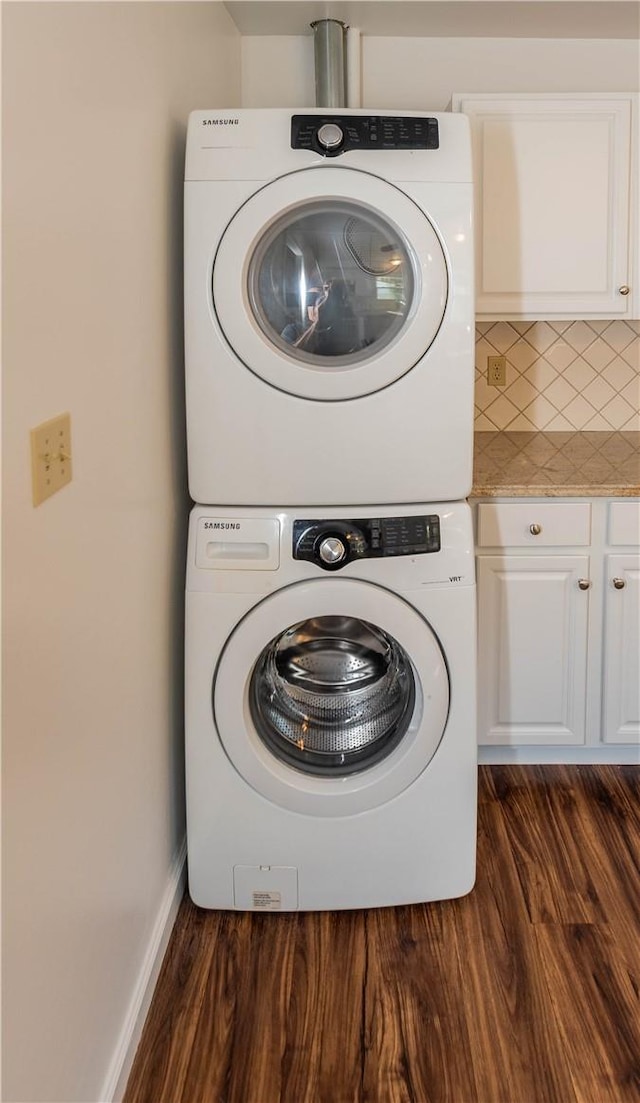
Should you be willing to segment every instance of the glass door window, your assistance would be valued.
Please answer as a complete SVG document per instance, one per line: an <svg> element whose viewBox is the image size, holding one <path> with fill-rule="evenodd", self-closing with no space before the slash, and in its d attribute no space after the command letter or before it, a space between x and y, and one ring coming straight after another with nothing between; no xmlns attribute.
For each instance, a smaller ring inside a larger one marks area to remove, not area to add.
<svg viewBox="0 0 640 1103"><path fill-rule="evenodd" d="M449 710L449 681L446 661L437 637L421 615L396 594L361 580L325 578L287 586L257 603L230 634L212 676L212 704L215 727L224 749L240 776L267 799L293 811L322 816L351 815L380 805L403 791L424 771L442 741Z"/></svg>
<svg viewBox="0 0 640 1103"><path fill-rule="evenodd" d="M227 226L211 258L210 278L212 319L243 366L282 392L310 400L343 401L372 394L394 383L419 363L436 339L445 315L449 285L447 263L440 239L425 212L398 187L362 171L326 166L287 174L257 190L240 207Z"/></svg>
<svg viewBox="0 0 640 1103"><path fill-rule="evenodd" d="M384 758L397 746L407 730L414 711L415 687L411 661L395 639L371 623L352 617L322 616L299 622L274 638L261 653L253 672L249 694L250 709L257 733L275 757L307 773L341 776L370 767Z"/></svg>
<svg viewBox="0 0 640 1103"><path fill-rule="evenodd" d="M288 355L303 362L347 367L383 350L400 331L412 307L415 283L410 253L399 229L355 202L317 201L300 206L277 220L260 240L251 260L248 273L249 298L255 318L267 338Z"/></svg>

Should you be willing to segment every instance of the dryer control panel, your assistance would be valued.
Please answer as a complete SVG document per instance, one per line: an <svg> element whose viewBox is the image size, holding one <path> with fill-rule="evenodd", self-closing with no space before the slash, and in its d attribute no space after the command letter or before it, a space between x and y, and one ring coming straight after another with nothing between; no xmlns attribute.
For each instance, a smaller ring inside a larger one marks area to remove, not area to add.
<svg viewBox="0 0 640 1103"><path fill-rule="evenodd" d="M401 116L362 116L333 114L317 115L293 115L291 123L291 148L312 151L328 157L334 157L351 150L434 150L439 148L439 129L437 119L431 117Z"/></svg>
<svg viewBox="0 0 640 1103"><path fill-rule="evenodd" d="M381 517L379 518L294 520L293 525L293 559L312 562L326 570L337 570L354 560L373 558L408 556L438 552L441 548L440 529L440 519L438 515Z"/></svg>

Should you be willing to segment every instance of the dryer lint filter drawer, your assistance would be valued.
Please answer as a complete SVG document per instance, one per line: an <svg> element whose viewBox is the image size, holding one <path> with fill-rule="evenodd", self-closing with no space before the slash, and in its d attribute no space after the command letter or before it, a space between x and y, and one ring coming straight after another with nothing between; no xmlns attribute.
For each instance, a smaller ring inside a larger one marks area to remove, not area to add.
<svg viewBox="0 0 640 1103"><path fill-rule="evenodd" d="M278 569L280 558L280 525L277 519L231 518L212 515L201 517L198 523L196 543L196 566L200 568L223 570L260 570L273 571Z"/></svg>

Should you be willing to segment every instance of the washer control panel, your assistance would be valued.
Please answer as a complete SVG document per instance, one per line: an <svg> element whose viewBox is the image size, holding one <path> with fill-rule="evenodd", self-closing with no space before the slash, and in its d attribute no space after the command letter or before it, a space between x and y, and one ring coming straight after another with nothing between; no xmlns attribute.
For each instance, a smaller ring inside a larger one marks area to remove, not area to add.
<svg viewBox="0 0 640 1103"><path fill-rule="evenodd" d="M291 125L291 145L293 149L306 149L329 157L353 150L434 150L439 148L439 131L437 119L431 117L327 115L293 115Z"/></svg>
<svg viewBox="0 0 640 1103"><path fill-rule="evenodd" d="M440 519L438 515L413 515L376 518L293 520L293 558L314 563L325 570L337 570L353 560L416 555L438 552L441 548L440 529Z"/></svg>

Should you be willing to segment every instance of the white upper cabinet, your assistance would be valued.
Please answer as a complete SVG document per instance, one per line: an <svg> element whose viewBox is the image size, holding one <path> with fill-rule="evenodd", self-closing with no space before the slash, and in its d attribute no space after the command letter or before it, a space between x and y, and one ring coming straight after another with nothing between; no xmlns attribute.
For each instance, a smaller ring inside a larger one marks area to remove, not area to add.
<svg viewBox="0 0 640 1103"><path fill-rule="evenodd" d="M638 228L633 219L636 197L632 138L638 99L633 94L571 95L488 95L460 94L453 97L453 108L470 116L474 163L476 239L476 305L479 318L525 318L638 317L640 300L632 276L632 245Z"/></svg>

